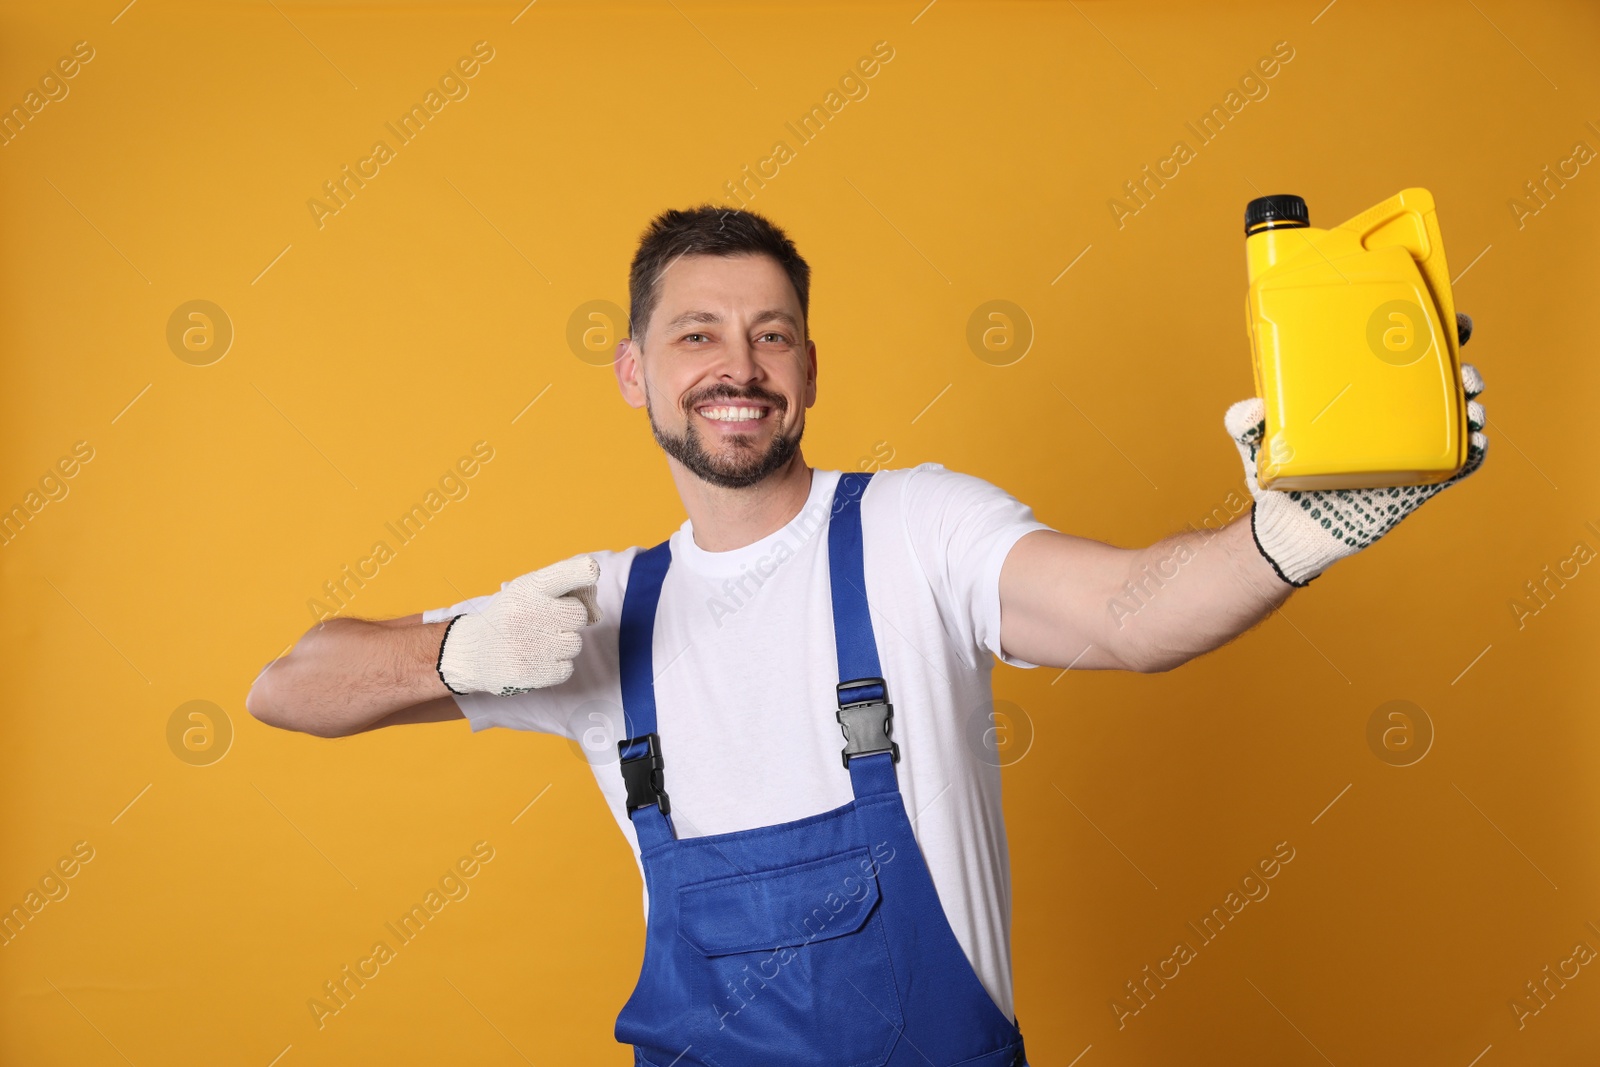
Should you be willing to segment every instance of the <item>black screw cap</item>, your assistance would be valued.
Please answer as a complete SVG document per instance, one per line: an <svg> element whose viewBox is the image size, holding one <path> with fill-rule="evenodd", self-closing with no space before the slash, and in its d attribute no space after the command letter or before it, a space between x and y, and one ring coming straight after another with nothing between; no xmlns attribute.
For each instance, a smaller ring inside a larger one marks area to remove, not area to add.
<svg viewBox="0 0 1600 1067"><path fill-rule="evenodd" d="M1247 205L1245 215L1245 228L1247 236L1265 225L1272 227L1309 227L1309 212L1305 201L1297 195L1279 194L1252 199Z"/></svg>

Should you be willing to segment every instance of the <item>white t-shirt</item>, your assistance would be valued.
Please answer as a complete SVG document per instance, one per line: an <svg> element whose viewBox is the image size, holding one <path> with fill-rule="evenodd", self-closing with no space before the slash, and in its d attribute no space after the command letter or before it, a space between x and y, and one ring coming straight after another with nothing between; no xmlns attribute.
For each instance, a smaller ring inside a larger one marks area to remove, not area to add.
<svg viewBox="0 0 1600 1067"><path fill-rule="evenodd" d="M1026 532L1051 528L1034 519L1031 509L985 480L928 463L912 468L879 470L860 501L866 589L879 656L893 709L892 736L901 750L896 772L908 815L950 925L986 989L1009 1019L1013 1014L1009 935L1011 919L1009 865L998 762L990 743L992 654L1017 667L1037 666L1004 654L1000 644L999 573L1008 550ZM838 675L827 560L828 522L839 471L813 470L808 501L787 526L741 549L709 553L695 544L689 520L670 536L671 562L661 589L653 645L657 722L672 823L680 839L750 829L823 813L853 800L851 777L840 760L844 739L836 717ZM626 810L616 744L623 732L618 663L618 627L633 548L582 553L599 561L598 601L603 618L582 630L582 648L566 683L507 697L475 692L455 697L473 731L495 726L557 734L578 742L590 762L602 795L639 863L639 844ZM492 594L423 613L429 623L484 609Z"/></svg>

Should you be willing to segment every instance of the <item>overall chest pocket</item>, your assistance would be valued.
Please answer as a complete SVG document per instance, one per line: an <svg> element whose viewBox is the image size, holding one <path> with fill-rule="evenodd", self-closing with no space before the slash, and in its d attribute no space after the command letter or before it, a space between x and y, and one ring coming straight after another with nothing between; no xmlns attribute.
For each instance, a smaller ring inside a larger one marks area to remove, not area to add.
<svg viewBox="0 0 1600 1067"><path fill-rule="evenodd" d="M888 1059L904 1022L881 913L880 890L868 849L864 846L814 861L685 885L678 889L679 928L693 995L691 1056L722 1067L878 1067Z"/></svg>

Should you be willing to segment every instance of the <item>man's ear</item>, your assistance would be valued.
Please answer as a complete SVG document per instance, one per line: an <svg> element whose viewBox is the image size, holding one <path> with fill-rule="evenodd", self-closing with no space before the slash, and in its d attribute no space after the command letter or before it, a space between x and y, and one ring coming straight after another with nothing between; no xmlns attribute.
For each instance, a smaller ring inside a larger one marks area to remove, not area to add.
<svg viewBox="0 0 1600 1067"><path fill-rule="evenodd" d="M616 354L612 365L623 397L628 404L636 409L644 406L645 398L642 376L642 367L639 361L639 351L631 338L624 338L617 343Z"/></svg>
<svg viewBox="0 0 1600 1067"><path fill-rule="evenodd" d="M808 338L806 342L809 380L804 405L807 408L813 407L816 399L817 373L818 367L816 353L816 346L813 339Z"/></svg>

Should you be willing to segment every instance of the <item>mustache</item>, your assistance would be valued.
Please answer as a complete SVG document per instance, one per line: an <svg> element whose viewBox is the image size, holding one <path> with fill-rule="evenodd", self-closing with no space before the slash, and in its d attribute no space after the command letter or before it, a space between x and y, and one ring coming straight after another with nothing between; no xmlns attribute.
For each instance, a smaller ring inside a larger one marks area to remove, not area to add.
<svg viewBox="0 0 1600 1067"><path fill-rule="evenodd" d="M726 391L717 391L695 400L687 405L687 410L692 411L700 407L715 403L725 403L732 404L742 401L756 402L770 407L779 412L785 411L787 407L786 401L782 397L761 392L753 392L745 394L730 393Z"/></svg>

